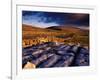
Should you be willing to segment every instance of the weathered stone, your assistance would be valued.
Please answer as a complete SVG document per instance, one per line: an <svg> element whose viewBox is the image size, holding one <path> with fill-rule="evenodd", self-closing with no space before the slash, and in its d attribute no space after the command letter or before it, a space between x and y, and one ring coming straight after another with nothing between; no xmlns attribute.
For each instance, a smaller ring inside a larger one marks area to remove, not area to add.
<svg viewBox="0 0 100 80"><path fill-rule="evenodd" d="M42 67L48 68L54 65L54 63L56 63L61 57L57 55L54 55L50 57L44 62L40 65L37 67L44 68Z"/></svg>
<svg viewBox="0 0 100 80"><path fill-rule="evenodd" d="M78 45L70 45L60 44L59 42L59 46L57 43L53 42L47 42L33 46L25 48L22 49L22 68L24 68L27 63L28 62L29 62L35 65L36 68L44 68L57 67L61 67L76 66L89 66L89 50L85 48L81 47Z"/></svg>

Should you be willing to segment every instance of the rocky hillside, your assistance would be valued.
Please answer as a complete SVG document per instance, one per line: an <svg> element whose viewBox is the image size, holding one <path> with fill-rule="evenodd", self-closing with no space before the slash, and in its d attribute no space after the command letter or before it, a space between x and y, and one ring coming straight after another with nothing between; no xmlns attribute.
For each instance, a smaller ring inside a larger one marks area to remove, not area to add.
<svg viewBox="0 0 100 80"><path fill-rule="evenodd" d="M83 46L85 46L89 47L89 30L87 29L83 29L72 26L67 25L65 26L54 26L46 28L39 28L34 26L28 25L23 24L22 27L22 46L23 48L38 44L41 44L43 42L57 42L61 43L62 42L67 45L67 44L71 43L75 44L75 45L79 43Z"/></svg>
<svg viewBox="0 0 100 80"><path fill-rule="evenodd" d="M50 42L47 42L33 46L27 47L22 49L22 68L24 69L28 68L28 69L32 68L30 69L39 68L45 68L60 67L66 67L81 66L89 66L89 50L85 49L87 48L82 47L79 45L67 45L62 43Z"/></svg>

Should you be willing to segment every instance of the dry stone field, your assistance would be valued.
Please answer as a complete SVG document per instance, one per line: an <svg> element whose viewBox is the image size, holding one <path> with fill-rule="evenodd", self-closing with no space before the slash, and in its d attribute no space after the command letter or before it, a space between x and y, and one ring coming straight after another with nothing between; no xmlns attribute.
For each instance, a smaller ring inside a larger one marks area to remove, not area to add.
<svg viewBox="0 0 100 80"><path fill-rule="evenodd" d="M62 43L50 42L43 42L45 43L35 45L34 47L34 45L29 47L26 47L22 49L22 68L25 69L29 69L42 68L46 68L61 67L71 67L80 66L78 67L83 66L89 66L89 50L86 48L82 47L79 45L69 45L71 44L67 45Z"/></svg>

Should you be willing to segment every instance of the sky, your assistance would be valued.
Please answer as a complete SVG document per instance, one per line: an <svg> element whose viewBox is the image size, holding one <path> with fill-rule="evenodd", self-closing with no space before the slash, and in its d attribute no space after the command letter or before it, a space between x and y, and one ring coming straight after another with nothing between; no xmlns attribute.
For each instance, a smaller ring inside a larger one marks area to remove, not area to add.
<svg viewBox="0 0 100 80"><path fill-rule="evenodd" d="M89 25L89 14L81 13L67 13L53 12L49 12L35 11L22 11L22 23L24 24L31 25L37 27L45 28L53 26L61 26L68 25L83 26L88 27Z"/></svg>

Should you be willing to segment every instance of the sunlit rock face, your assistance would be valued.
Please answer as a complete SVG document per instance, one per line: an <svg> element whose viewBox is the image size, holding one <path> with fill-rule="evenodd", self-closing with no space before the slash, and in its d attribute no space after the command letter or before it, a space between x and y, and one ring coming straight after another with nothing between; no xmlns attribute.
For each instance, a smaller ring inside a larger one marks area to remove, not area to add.
<svg viewBox="0 0 100 80"><path fill-rule="evenodd" d="M67 45L54 42L47 42L33 46L24 48L22 50L23 54L22 52L22 68L25 69L32 68L30 69L39 68L46 68L61 67L73 67L77 66L75 67L80 66L89 66L89 50L85 48L78 45Z"/></svg>
<svg viewBox="0 0 100 80"><path fill-rule="evenodd" d="M34 68L32 69L36 68L35 64L31 63L32 62L27 62L27 64L25 64L24 69L31 69Z"/></svg>

